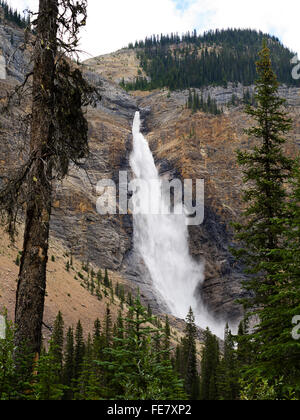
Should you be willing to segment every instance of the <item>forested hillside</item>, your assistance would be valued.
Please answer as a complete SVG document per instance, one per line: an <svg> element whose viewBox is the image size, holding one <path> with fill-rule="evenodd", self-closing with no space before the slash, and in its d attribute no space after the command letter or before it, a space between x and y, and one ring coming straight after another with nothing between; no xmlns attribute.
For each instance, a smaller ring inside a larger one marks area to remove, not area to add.
<svg viewBox="0 0 300 420"><path fill-rule="evenodd" d="M228 82L239 82L246 86L253 84L256 77L256 68L255 64L258 58L258 52L262 44L263 39L267 39L271 54L273 66L279 81L287 85L297 85L297 81L293 80L291 76L291 66L290 61L294 55L291 51L283 46L278 38L253 30L230 29L224 30L209 31L203 35L197 35L196 31L180 36L174 34L168 35L153 36L135 44L130 44L128 48L135 49L141 65L148 77L138 76L133 83L121 82L127 90L149 90L166 87L172 90L191 88L199 88L210 85L226 86Z"/></svg>
<svg viewBox="0 0 300 420"><path fill-rule="evenodd" d="M4 18L9 21L14 23L21 28L25 28L30 21L28 17L28 19L21 15L18 11L19 10L14 9L4 0L0 0L0 5L3 9L4 14Z"/></svg>

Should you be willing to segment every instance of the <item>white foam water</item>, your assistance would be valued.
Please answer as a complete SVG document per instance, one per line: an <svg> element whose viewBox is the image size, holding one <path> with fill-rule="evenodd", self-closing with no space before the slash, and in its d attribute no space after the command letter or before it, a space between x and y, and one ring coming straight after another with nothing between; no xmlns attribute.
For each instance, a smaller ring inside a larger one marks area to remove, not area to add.
<svg viewBox="0 0 300 420"><path fill-rule="evenodd" d="M134 193L132 199L134 214L134 247L140 254L150 274L156 292L164 301L168 307L171 314L182 319L186 317L190 307L194 310L197 325L203 328L209 327L219 337L223 337L224 323L218 323L208 314L201 302L196 296L196 288L204 281L204 265L195 261L189 253L188 236L188 231L185 214L174 214L167 211L168 202L164 197L161 186L161 180L147 141L140 131L140 115L138 111L134 118L132 131L133 135L133 149L130 159L130 164L136 180L142 181ZM144 203L148 203L149 197L149 191L151 191L151 209L157 209L161 211L151 211L138 214Z"/></svg>

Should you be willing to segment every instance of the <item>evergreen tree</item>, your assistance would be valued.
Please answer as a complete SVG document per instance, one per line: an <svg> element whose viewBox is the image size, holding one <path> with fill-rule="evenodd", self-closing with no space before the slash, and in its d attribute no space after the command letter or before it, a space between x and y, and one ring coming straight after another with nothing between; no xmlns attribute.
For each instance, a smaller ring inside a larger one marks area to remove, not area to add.
<svg viewBox="0 0 300 420"><path fill-rule="evenodd" d="M64 336L64 323L62 315L63 314L59 311L55 321L53 330L51 343L50 348L50 353L52 354L56 364L59 366L59 371L61 372L62 371L63 363L63 358Z"/></svg>
<svg viewBox="0 0 300 420"><path fill-rule="evenodd" d="M237 360L237 353L235 349L234 339L228 325L228 323L225 328L224 341L224 356L220 362L217 372L217 382L218 398L224 400L237 400L239 396L239 376Z"/></svg>
<svg viewBox="0 0 300 420"><path fill-rule="evenodd" d="M116 328L117 326L117 333L116 331L115 337L122 340L124 337L124 324L123 320L122 313L123 312L119 311L117 321Z"/></svg>
<svg viewBox="0 0 300 420"><path fill-rule="evenodd" d="M107 305L106 310L106 312L104 322L104 331L105 347L109 347L112 343L112 324L111 311L109 305Z"/></svg>
<svg viewBox="0 0 300 420"><path fill-rule="evenodd" d="M77 379L79 378L82 368L83 359L84 359L85 350L85 346L83 336L83 330L81 322L79 320L76 327L75 334L75 339L74 360L74 378Z"/></svg>
<svg viewBox="0 0 300 420"><path fill-rule="evenodd" d="M249 366L252 363L254 356L252 348L252 343L248 340L249 330L248 324L250 320L246 317L245 317L240 323L238 329L238 333L236 337L237 347L237 361L239 370L242 371L245 366Z"/></svg>
<svg viewBox="0 0 300 420"><path fill-rule="evenodd" d="M61 400L63 397L65 388L61 380L61 365L57 361L57 354L50 350L49 353L43 352L41 355L36 367L37 369L37 378L33 385L33 389L34 399L37 400L49 401L50 400ZM53 342L51 342L51 349L55 348Z"/></svg>
<svg viewBox="0 0 300 420"><path fill-rule="evenodd" d="M63 377L64 383L68 388L66 392L65 393L66 399L71 399L72 397L72 392L71 388L73 383L73 381L75 374L75 369L74 346L74 333L72 328L69 328L67 333L66 342L66 347L64 359Z"/></svg>
<svg viewBox="0 0 300 420"><path fill-rule="evenodd" d="M85 352L82 365L80 376L77 382L77 390L75 396L75 400L99 400L101 392L100 391L100 385L98 379L96 364L95 364L93 356L93 346L92 341L90 333L85 347Z"/></svg>
<svg viewBox="0 0 300 420"><path fill-rule="evenodd" d="M15 374L13 357L14 341L14 333L12 325L8 321L5 313L5 321L6 325L5 332L6 336L4 338L0 338L0 400L9 400L13 398L15 394Z"/></svg>
<svg viewBox="0 0 300 420"><path fill-rule="evenodd" d="M110 287L110 283L108 274L108 270L106 269L105 269L104 284L104 286L108 288Z"/></svg>
<svg viewBox="0 0 300 420"><path fill-rule="evenodd" d="M256 76L255 62L257 57L257 52L261 45L263 38L268 40L275 68L281 83L285 83L289 85L299 84L290 77L290 61L294 54L283 46L277 38L252 30L227 29L220 31L210 31L193 38L189 33L179 37L163 35L158 39L154 36L136 44L137 56L140 61L140 65L149 78L138 76L134 82L126 82L122 79L121 86L128 90L148 90L166 87L171 91L189 88L199 88L210 85L215 85L227 87L228 82L241 83L246 86L253 84ZM188 101L192 110L193 101L190 97Z"/></svg>
<svg viewBox="0 0 300 420"><path fill-rule="evenodd" d="M14 23L21 28L25 28L25 27L30 25L30 23L29 16L27 19L24 15L23 18L18 11L11 8L5 0L1 0L0 3L0 7L2 7L4 11L4 15L5 19Z"/></svg>
<svg viewBox="0 0 300 420"><path fill-rule="evenodd" d="M169 318L166 314L165 321L165 325L163 339L163 344L164 358L165 360L169 360L170 358L170 343L171 331L169 322Z"/></svg>
<svg viewBox="0 0 300 420"><path fill-rule="evenodd" d="M123 338L116 337L114 345L104 350L107 354L106 361L98 361L109 384L107 388L107 393L106 398L112 398L132 400L141 399L179 399L184 397L181 381L180 383L177 378L169 361L162 364L153 358L151 342L153 336L156 332L149 324L153 319L148 317L147 310L141 304L139 295L130 307L128 316L123 322L126 326Z"/></svg>
<svg viewBox="0 0 300 420"><path fill-rule="evenodd" d="M219 352L219 345L216 337L212 334L208 328L205 333L205 338L204 347L202 352L201 371L200 400L218 400L217 381L217 375L219 364L220 357Z"/></svg>
<svg viewBox="0 0 300 420"><path fill-rule="evenodd" d="M245 284L245 289L250 292L244 303L249 315L256 315L258 324L251 334L248 334L248 341L253 348L254 359L253 365L248 367L249 380L256 376L263 376L272 382L282 374L290 377L284 366L292 366L299 351L290 336L291 315L299 309L299 295L294 293L299 283L297 275L290 275L286 238L287 230L286 226L289 222L288 195L285 185L292 176L295 165L293 160L285 156L283 149L286 135L291 127L291 121L283 107L285 101L278 96L279 84L271 67L270 52L265 42L257 64L258 78L256 85L256 108L249 106L245 110L258 124L246 132L257 139L257 146L250 152L238 152L238 163L244 167L244 182L250 185L244 195L244 199L248 206L245 215L247 219L244 224L237 224L237 238L244 244L243 248L235 252L247 265L251 277Z"/></svg>
<svg viewBox="0 0 300 420"><path fill-rule="evenodd" d="M186 319L186 325L185 336L183 340L183 347L184 369L184 378L185 390L187 394L191 399L195 400L199 398L199 377L197 369L196 341L196 334L197 332L195 324L195 320L192 308L190 308L189 312Z"/></svg>
<svg viewBox="0 0 300 420"><path fill-rule="evenodd" d="M297 166L292 184L292 191L288 206L288 217L282 220L285 227L286 233L282 247L273 251L273 266L271 271L268 263L266 269L270 273L269 278L271 285L264 308L260 312L260 321L254 340L259 343L259 355L255 358L255 362L261 376L269 381L270 385L275 385L274 381L281 382L281 387L276 386L277 398L285 398L293 392L300 399L300 342L294 339L291 333L291 321L300 314L300 194L300 171Z"/></svg>
<svg viewBox="0 0 300 420"><path fill-rule="evenodd" d="M102 282L102 273L100 269L99 269L97 273L97 284L99 287Z"/></svg>

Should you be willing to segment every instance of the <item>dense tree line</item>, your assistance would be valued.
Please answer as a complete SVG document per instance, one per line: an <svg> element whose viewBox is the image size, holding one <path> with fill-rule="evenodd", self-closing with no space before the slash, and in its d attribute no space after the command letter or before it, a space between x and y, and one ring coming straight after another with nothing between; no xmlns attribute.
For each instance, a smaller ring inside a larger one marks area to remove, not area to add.
<svg viewBox="0 0 300 420"><path fill-rule="evenodd" d="M75 329L69 328L64 338L64 322L61 312L57 316L47 351L44 347L39 360L32 369L32 358L24 348L21 356L19 352L19 363L24 369L15 370L13 356L13 339L14 331L13 326L8 325L6 339L0 341L0 396L1 400L14 399L39 400L81 400L124 399L128 400L149 399L165 400L172 399L187 399L183 382L179 377L171 362L170 329L167 317L164 327L158 319L152 316L146 308L142 306L139 296L127 300L128 310L124 311L120 308L117 320L113 325L111 311L108 305L104 319L95 321L93 334L85 340L82 324L79 320Z"/></svg>
<svg viewBox="0 0 300 420"><path fill-rule="evenodd" d="M292 52L283 46L277 38L252 30L229 29L212 31L198 36L196 32L186 34L180 37L176 34L147 37L145 41L137 42L134 47L131 43L129 48L136 48L140 64L149 78L139 76L135 82L125 83L126 90L148 90L167 87L171 90L191 88L199 88L210 85L217 85L226 86L228 82L239 82L247 86L253 84L256 78L256 68L257 52L260 48L264 38L268 39L268 45L270 49L275 71L280 82L289 85L294 85L298 83L291 76L291 68L290 61L293 56Z"/></svg>
<svg viewBox="0 0 300 420"><path fill-rule="evenodd" d="M171 330L167 315L163 323L159 318L153 316L150 308L146 309L141 303L139 294L134 299L129 293L126 298L126 311L121 303L117 319L113 324L110 306L107 305L104 320L95 320L93 332L85 341L82 323L78 321L75 330L71 327L66 330L61 312L57 314L48 348L43 347L40 359L32 367L32 358L25 346L19 356L18 362L23 368L15 370L13 355L14 339L14 326L7 322L6 339L0 339L0 400L101 400L105 399L128 400L168 400L189 399L194 400L239 399L239 380L237 368L238 353L234 348L234 342L230 330L226 327L224 356L220 351L218 339L207 329L202 353L201 371L200 375L196 344L197 330L192 308L187 315L184 336L175 350L171 344Z"/></svg>
<svg viewBox="0 0 300 420"><path fill-rule="evenodd" d="M258 374L251 381L245 379L245 370L250 362L255 358L255 348L249 345L249 329L246 320L242 321L235 337L226 324L223 343L207 328L205 332L200 364L196 348L197 330L193 313L191 308L187 316L185 332L180 344L174 349L171 344L171 332L167 315L163 323L141 304L139 294L135 299L128 295L126 299L127 309L121 308L115 323L112 322L111 308L107 305L104 320L95 319L93 332L86 340L82 324L78 321L75 328L71 327L65 330L63 315L59 312L54 323L51 339L47 346L48 350L44 347L38 362L32 367L32 358L25 346L18 360L23 369L15 369L13 356L14 328L12 324L7 322L6 340L0 338L0 400L105 400L109 399L122 400L176 400L180 399L199 400L240 400L297 399L296 391L286 386L284 378L274 380L273 384Z"/></svg>
<svg viewBox="0 0 300 420"><path fill-rule="evenodd" d="M188 99L186 105L187 108L192 110L193 114L194 113L200 110L200 111L213 114L216 115L222 114L222 110L218 108L218 106L216 100L211 98L209 94L207 99L206 101L203 97L203 93L201 96L194 90L193 91L189 90L189 94Z"/></svg>
<svg viewBox="0 0 300 420"><path fill-rule="evenodd" d="M30 22L30 17L21 16L21 14L15 9L11 8L5 0L0 0L0 7L2 7L4 11L4 17L5 19L14 23L21 28L26 28Z"/></svg>

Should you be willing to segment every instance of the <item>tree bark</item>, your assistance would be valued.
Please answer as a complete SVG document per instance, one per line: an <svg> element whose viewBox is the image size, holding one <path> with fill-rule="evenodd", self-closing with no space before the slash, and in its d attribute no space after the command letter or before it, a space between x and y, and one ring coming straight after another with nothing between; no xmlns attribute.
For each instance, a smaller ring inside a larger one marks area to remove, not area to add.
<svg viewBox="0 0 300 420"><path fill-rule="evenodd" d="M54 102L53 97L55 74L55 59L57 51L57 34L58 0L40 0L36 31L36 41L34 53L33 88L33 97L30 148L30 152L35 158L29 175L28 186L28 196L26 207L25 229L22 255L17 290L15 316L16 330L15 339L16 353L24 346L37 358L40 352L42 339L42 327L46 286L46 269L48 257L49 227L51 211L52 172L51 146L53 130L53 110Z"/></svg>

